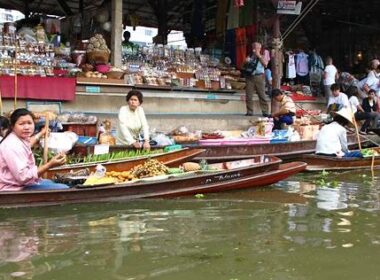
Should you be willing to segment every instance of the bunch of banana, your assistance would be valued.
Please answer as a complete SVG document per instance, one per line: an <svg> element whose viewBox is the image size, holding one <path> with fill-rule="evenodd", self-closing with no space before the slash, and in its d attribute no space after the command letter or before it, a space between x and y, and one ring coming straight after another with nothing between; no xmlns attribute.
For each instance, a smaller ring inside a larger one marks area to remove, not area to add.
<svg viewBox="0 0 380 280"><path fill-rule="evenodd" d="M138 178L151 177L165 174L168 170L168 168L162 163L155 159L149 159L143 164L141 164L136 166L130 170L131 174L135 177Z"/></svg>

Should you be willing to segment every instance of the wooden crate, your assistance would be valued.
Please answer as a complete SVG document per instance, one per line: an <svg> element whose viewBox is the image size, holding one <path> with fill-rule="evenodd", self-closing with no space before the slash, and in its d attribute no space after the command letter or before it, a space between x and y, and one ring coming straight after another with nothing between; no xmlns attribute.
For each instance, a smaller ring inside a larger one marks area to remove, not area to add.
<svg viewBox="0 0 380 280"><path fill-rule="evenodd" d="M63 130L66 131L70 131L74 132L78 135L83 136L87 136L96 137L97 135L97 123L93 124L72 123L71 123L63 123Z"/></svg>

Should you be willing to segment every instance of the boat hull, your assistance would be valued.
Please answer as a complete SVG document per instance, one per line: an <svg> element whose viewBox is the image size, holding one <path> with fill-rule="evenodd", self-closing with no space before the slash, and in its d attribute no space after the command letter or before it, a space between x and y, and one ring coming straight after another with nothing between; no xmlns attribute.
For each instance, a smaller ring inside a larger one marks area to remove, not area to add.
<svg viewBox="0 0 380 280"><path fill-rule="evenodd" d="M306 162L307 166L306 171L321 171L326 170L336 171L359 170L371 169L372 165L372 157L362 158L341 158L325 156L315 155L305 155L302 157L302 161ZM374 168L376 169L380 167L380 157L378 156L374 158L373 163Z"/></svg>
<svg viewBox="0 0 380 280"><path fill-rule="evenodd" d="M124 200L159 197L175 197L185 195L233 190L269 185L304 170L307 164L300 162L281 164L281 159L271 158L271 162L261 163L256 165L221 171L189 175L185 177L176 177L163 180L150 182L142 181L135 183L130 183L100 187L80 188L73 188L65 190L33 191L6 192L0 193L0 207L16 207L29 206L52 205L71 203L77 203Z"/></svg>

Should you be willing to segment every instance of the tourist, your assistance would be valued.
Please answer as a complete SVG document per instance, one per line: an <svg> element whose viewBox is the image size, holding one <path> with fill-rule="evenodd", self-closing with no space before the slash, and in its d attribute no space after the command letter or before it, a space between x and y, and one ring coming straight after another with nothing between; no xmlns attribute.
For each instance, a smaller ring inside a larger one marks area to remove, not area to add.
<svg viewBox="0 0 380 280"><path fill-rule="evenodd" d="M245 72L246 80L246 109L247 111L246 116L253 116L253 108L254 106L253 99L254 93L258 95L260 105L263 116L269 116L269 99L265 92L265 68L267 67L268 61L262 53L262 45L258 42L254 42L252 45L252 55L246 58L246 62L244 67L249 66L249 71ZM248 67L244 69L248 70Z"/></svg>
<svg viewBox="0 0 380 280"><path fill-rule="evenodd" d="M340 92L340 88L338 84L334 84L330 87L332 94L332 95L329 99L327 106L327 113L332 113L338 111L343 108L350 108L350 103L349 103L347 95L344 93Z"/></svg>
<svg viewBox="0 0 380 280"><path fill-rule="evenodd" d="M274 119L274 129L282 129L283 124L289 125L293 124L293 119L295 115L296 111L296 107L294 102L290 97L286 95L279 89L273 89L271 94L273 99L280 104L278 111L272 113L272 115L271 115Z"/></svg>
<svg viewBox="0 0 380 280"><path fill-rule="evenodd" d="M356 87L351 87L353 88L350 88L348 93L349 99L350 104L352 113L354 114L355 120L359 121L364 120L364 122L361 128L360 132L363 134L367 133L367 130L370 125L371 120L371 116L369 113L365 112L361 105L359 101L359 93Z"/></svg>
<svg viewBox="0 0 380 280"><path fill-rule="evenodd" d="M10 120L10 127L6 134L0 143L0 191L7 191L31 190L48 189L67 189L68 185L54 183L53 181L45 179L38 178L49 169L66 163L66 156L62 153L56 155L48 162L41 166L37 167L35 161L33 153L31 149L31 139L35 128L33 114L25 108L16 109L11 115Z"/></svg>
<svg viewBox="0 0 380 280"><path fill-rule="evenodd" d="M356 87L359 93L359 96L357 96L361 99L366 97L368 95L360 89L359 82L355 77L348 72L340 72L339 75L337 82L340 85L342 92L348 93L352 87Z"/></svg>
<svg viewBox="0 0 380 280"><path fill-rule="evenodd" d="M372 89L368 91L368 97L364 98L362 102L362 107L365 113L370 114L372 123L371 126L373 128L378 128L379 126L380 115L378 105L376 101L377 99L376 95L375 90Z"/></svg>
<svg viewBox="0 0 380 280"><path fill-rule="evenodd" d="M372 70L368 73L367 77L360 81L359 84L360 89L367 93L368 93L370 89L374 90L378 98L379 96L380 98L380 65L375 68L371 69Z"/></svg>
<svg viewBox="0 0 380 280"><path fill-rule="evenodd" d="M348 150L347 139L347 132L345 128L349 123L353 123L353 114L349 108L343 108L334 114L333 122L327 125L324 125L319 132L317 138L316 150L316 154L319 155L339 157L362 157L361 152L351 152Z"/></svg>
<svg viewBox="0 0 380 280"><path fill-rule="evenodd" d="M337 68L333 65L333 61L331 57L328 56L326 59L326 66L324 70L323 79L324 87L324 91L326 99L326 102L328 102L330 97L332 96L331 85L335 84L336 80L338 77L338 73Z"/></svg>
<svg viewBox="0 0 380 280"><path fill-rule="evenodd" d="M141 148L146 149L150 149L149 138L149 129L148 125L143 108L140 106L143 102L143 96L141 92L137 90L130 90L126 97L127 106L121 106L118 117L118 129L116 138L117 140L117 144L127 145L139 149Z"/></svg>

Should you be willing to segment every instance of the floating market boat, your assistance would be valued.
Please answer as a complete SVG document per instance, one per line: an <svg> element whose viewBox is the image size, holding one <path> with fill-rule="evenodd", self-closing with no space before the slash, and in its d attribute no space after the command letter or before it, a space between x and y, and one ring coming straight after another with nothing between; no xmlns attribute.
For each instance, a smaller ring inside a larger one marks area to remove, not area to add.
<svg viewBox="0 0 380 280"><path fill-rule="evenodd" d="M202 148L206 150L196 157L196 160L203 159L209 162L217 162L223 160L235 160L247 158L257 155L262 154L279 157L280 158L287 161L291 160L298 159L305 154L310 154L315 152L316 140L302 140L304 141L284 142L278 142L255 144L225 145L208 145L204 144L200 145L189 145L189 147ZM348 144L349 148L357 147L357 139L355 135L351 134L348 137Z"/></svg>
<svg viewBox="0 0 380 280"><path fill-rule="evenodd" d="M359 158L340 158L336 157L316 155L314 154L312 155L304 155L301 160L308 164L307 165L306 171L321 171L325 170L336 171L359 170L368 169L368 170L372 168L372 166L376 169L380 168L380 156Z"/></svg>
<svg viewBox="0 0 380 280"><path fill-rule="evenodd" d="M228 160L235 160L251 158L253 156L265 154L266 155L278 157L287 161L301 158L305 154L310 154L315 152L316 140L306 140L291 142L278 142L274 141L265 143L262 142L254 144L254 142L241 144L232 144L235 142L228 142L231 144L225 144L215 145L214 141L210 140L210 145L207 145L207 142L203 141L202 145L198 144L183 144L183 146L191 148L204 149L204 152L201 153L194 158L196 160L205 160L210 163ZM352 149L357 147L357 136L351 133L348 137L348 147ZM128 149L128 146L117 145L113 146L110 146L110 150L113 151ZM362 145L368 140L362 139ZM82 152L85 150L87 154L86 148L82 147ZM87 147L88 150L91 150L91 147Z"/></svg>
<svg viewBox="0 0 380 280"><path fill-rule="evenodd" d="M152 177L115 185L110 185L83 187L79 186L64 190L1 192L0 196L0 207L14 207L48 205L54 205L68 203L74 203L108 201L162 197L173 197L242 189L270 185L302 171L306 168L306 164L302 162L296 162L281 164L281 159L274 157L262 156L258 156L250 159L214 164L210 164L209 167L214 168L218 168L218 170L199 171L194 173L174 174L164 178L160 175L158 178Z"/></svg>
<svg viewBox="0 0 380 280"><path fill-rule="evenodd" d="M97 164L101 164L106 167L107 171L121 171L128 170L135 166L144 162L149 158L156 159L166 165L170 166L174 165L178 165L191 159L200 154L205 150L199 149L184 148L182 149L166 152L160 150L158 153L147 154L143 154L139 156L132 157L121 159L115 159L101 160L94 162L69 164L49 169L46 173L46 177L50 179L54 177L55 174L60 173L66 173L72 171L74 172L79 170L88 168L90 171L94 171Z"/></svg>

